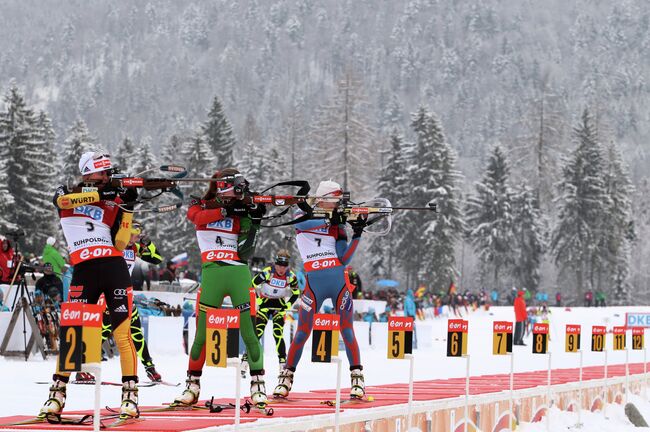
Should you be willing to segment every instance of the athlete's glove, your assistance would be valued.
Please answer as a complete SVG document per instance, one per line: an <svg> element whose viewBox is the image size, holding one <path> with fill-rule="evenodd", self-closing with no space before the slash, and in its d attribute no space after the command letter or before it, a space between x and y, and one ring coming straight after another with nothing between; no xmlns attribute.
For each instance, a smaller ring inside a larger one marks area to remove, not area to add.
<svg viewBox="0 0 650 432"><path fill-rule="evenodd" d="M330 219L331 225L342 225L346 223L346 217L344 213L340 212L336 209L335 208L332 212Z"/></svg>
<svg viewBox="0 0 650 432"><path fill-rule="evenodd" d="M249 211L247 207L243 202L239 201L234 201L225 207L226 215L231 217L234 216L243 217L247 216Z"/></svg>
<svg viewBox="0 0 650 432"><path fill-rule="evenodd" d="M138 193L136 188L117 188L120 197L126 204L133 203L137 200L138 196Z"/></svg>
<svg viewBox="0 0 650 432"><path fill-rule="evenodd" d="M248 213L252 219L254 223L259 223L266 212L266 207L264 204L260 203L255 205L255 207L249 207L248 209Z"/></svg>
<svg viewBox="0 0 650 432"><path fill-rule="evenodd" d="M143 235L140 239L140 245L145 248L149 246L151 244L151 240L150 239L147 235Z"/></svg>
<svg viewBox="0 0 650 432"><path fill-rule="evenodd" d="M107 200L114 201L117 197L119 193L119 191L114 187L110 185L103 186L98 192L101 200Z"/></svg>
<svg viewBox="0 0 650 432"><path fill-rule="evenodd" d="M350 221L350 225L352 226L353 232L353 238L356 238L360 237L364 230L367 224L367 220L365 218L359 217L358 218L352 221Z"/></svg>

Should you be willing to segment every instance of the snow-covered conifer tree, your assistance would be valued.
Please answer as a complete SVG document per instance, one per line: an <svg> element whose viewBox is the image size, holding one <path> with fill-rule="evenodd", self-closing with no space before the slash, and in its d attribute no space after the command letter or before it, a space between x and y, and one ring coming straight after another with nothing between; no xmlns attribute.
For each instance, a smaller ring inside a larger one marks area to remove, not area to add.
<svg viewBox="0 0 650 432"><path fill-rule="evenodd" d="M546 235L545 225L540 211L535 191L525 183L515 187L512 202L512 217L514 240L512 251L513 255L513 275L515 286L528 288L529 290L536 291L540 282L540 267L543 257Z"/></svg>
<svg viewBox="0 0 650 432"><path fill-rule="evenodd" d="M402 262L408 277L408 286L412 286L421 281L429 281L435 291L448 287L450 280L455 278L457 271L455 267L455 246L465 228L461 209L459 184L462 176L456 169L456 155L452 148L447 144L438 119L423 106L412 117L411 125L416 135L416 141L409 161L408 178L401 184L404 191L404 204L411 206L426 207L431 201L437 205L437 213L420 211L406 212L400 219L401 228L408 235L403 235L398 246Z"/></svg>
<svg viewBox="0 0 650 432"><path fill-rule="evenodd" d="M594 288L595 279L602 264L598 251L603 236L604 220L607 216L608 198L603 176L605 166L602 154L602 150L594 123L589 111L585 109L578 124L574 129L574 136L577 145L565 162L562 171L562 176L558 184L558 196L556 200L559 207L558 218L552 232L551 245L555 260L561 271L561 276L568 276L566 272L571 272L575 279L569 277L570 285L575 284L577 296L581 299L585 290ZM568 285L565 280L562 285Z"/></svg>
<svg viewBox="0 0 650 432"><path fill-rule="evenodd" d="M69 129L67 137L64 142L61 155L62 161L62 169L60 181L65 184L73 185L80 176L78 163L81 156L84 152L91 151L100 151L102 149L95 146L94 139L90 134L84 120L78 119L73 126Z"/></svg>
<svg viewBox="0 0 650 432"><path fill-rule="evenodd" d="M214 161L219 168L233 167L234 162L234 157L233 152L236 142L233 133L231 125L226 115L222 104L218 97L215 96L211 107L208 113L208 118L202 127L204 141L214 158Z"/></svg>
<svg viewBox="0 0 650 432"><path fill-rule="evenodd" d="M468 228L468 237L479 256L482 265L481 274L484 285L491 284L493 289L502 289L505 281L504 276L509 274L513 263L513 249L515 245L513 227L513 193L510 186L510 167L501 146L495 145L490 154L485 173L481 181L475 183L475 194L468 198L466 213Z"/></svg>

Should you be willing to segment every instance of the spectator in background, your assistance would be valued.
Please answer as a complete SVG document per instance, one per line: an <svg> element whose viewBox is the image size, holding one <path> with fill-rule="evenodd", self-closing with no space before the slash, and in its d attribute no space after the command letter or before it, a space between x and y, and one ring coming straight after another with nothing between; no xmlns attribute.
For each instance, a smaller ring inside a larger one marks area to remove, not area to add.
<svg viewBox="0 0 650 432"><path fill-rule="evenodd" d="M37 281L35 285L35 289L47 295L50 299L55 300L58 294L60 300L63 296L63 284L60 278L54 273L52 264L48 262L43 267L43 271L44 275L39 279Z"/></svg>
<svg viewBox="0 0 650 432"><path fill-rule="evenodd" d="M415 322L417 313L413 290L409 289L408 288L404 302L404 317L413 317L414 321L413 336L413 348L416 349L417 347L417 338L415 326Z"/></svg>
<svg viewBox="0 0 650 432"><path fill-rule="evenodd" d="M6 312L10 311L8 307L4 304L4 292L1 288L0 290L0 312Z"/></svg>
<svg viewBox="0 0 650 432"><path fill-rule="evenodd" d="M379 322L388 322L388 319L391 315L391 309L389 305L387 304L384 311L379 316Z"/></svg>
<svg viewBox="0 0 650 432"><path fill-rule="evenodd" d="M494 306L498 306L499 302L499 292L495 289L493 289L490 295L491 301Z"/></svg>
<svg viewBox="0 0 650 432"><path fill-rule="evenodd" d="M593 292L590 290L588 290L584 295L584 306L586 307L590 307L592 306L593 296Z"/></svg>
<svg viewBox="0 0 650 432"><path fill-rule="evenodd" d="M524 332L527 315L526 305L524 297L524 291L518 291L516 299L514 300L515 324L514 345L525 345L523 341Z"/></svg>
<svg viewBox="0 0 650 432"><path fill-rule="evenodd" d="M65 273L66 262L59 252L56 248L56 238L49 236L47 240L42 252L42 261L44 265L49 263L54 274L60 279L62 278L64 271Z"/></svg>
<svg viewBox="0 0 650 432"><path fill-rule="evenodd" d="M350 291L355 299L364 299L362 287L362 282L358 273L354 270L352 266L348 266L347 271L346 269L349 282L351 286Z"/></svg>
<svg viewBox="0 0 650 432"><path fill-rule="evenodd" d="M131 279L133 284L133 291L142 291L145 279L145 272L143 264L136 261L131 275Z"/></svg>
<svg viewBox="0 0 650 432"><path fill-rule="evenodd" d="M6 284L10 283L13 277L15 262L18 258L15 254L14 250L10 242L7 238L2 237L0 244L0 283Z"/></svg>
<svg viewBox="0 0 650 432"><path fill-rule="evenodd" d="M166 281L170 283L174 282L176 279L176 264L172 261L168 261L166 265L166 267L160 274L159 280L162 281Z"/></svg>
<svg viewBox="0 0 650 432"><path fill-rule="evenodd" d="M516 300L517 296L517 291L515 287L512 287L512 288L508 296L508 304L510 305L514 305L514 301Z"/></svg>
<svg viewBox="0 0 650 432"><path fill-rule="evenodd" d="M376 315L375 310L373 307L369 307L367 311L363 314L363 321L367 322L371 324L373 322L378 322L377 316Z"/></svg>
<svg viewBox="0 0 650 432"><path fill-rule="evenodd" d="M606 296L604 291L600 290L599 289L596 293L595 300L595 306L598 307L605 307L606 305Z"/></svg>
<svg viewBox="0 0 650 432"><path fill-rule="evenodd" d="M562 296L560 291L558 291L555 296L555 302L556 300L555 306L560 308L562 300Z"/></svg>

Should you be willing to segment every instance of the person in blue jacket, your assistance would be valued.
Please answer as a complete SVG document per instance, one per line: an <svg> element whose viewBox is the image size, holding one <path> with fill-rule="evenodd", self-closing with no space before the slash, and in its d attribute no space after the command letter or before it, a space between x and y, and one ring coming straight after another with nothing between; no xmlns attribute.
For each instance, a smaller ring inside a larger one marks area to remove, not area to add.
<svg viewBox="0 0 650 432"><path fill-rule="evenodd" d="M415 327L415 322L417 318L417 310L415 302L414 293L412 289L407 289L406 296L404 302L404 315L407 317L411 317L414 319L413 338L413 348L417 350L417 337Z"/></svg>
<svg viewBox="0 0 650 432"><path fill-rule="evenodd" d="M298 329L289 350L286 367L280 373L277 386L274 391L274 397L286 398L291 390L294 374L301 357L304 346L311 333L315 314L319 311L325 299L330 299L340 317L341 332L345 345L351 373L350 398L362 398L366 394L359 349L353 327L353 298L347 287L344 269L349 264L358 245L365 225L365 219L357 219L351 223L354 235L348 244L344 217L336 210L343 192L339 184L331 181L324 181L319 184L316 194L315 206L323 209L332 210L331 217L306 220L295 224L297 245L303 261L306 275L306 284L301 300Z"/></svg>

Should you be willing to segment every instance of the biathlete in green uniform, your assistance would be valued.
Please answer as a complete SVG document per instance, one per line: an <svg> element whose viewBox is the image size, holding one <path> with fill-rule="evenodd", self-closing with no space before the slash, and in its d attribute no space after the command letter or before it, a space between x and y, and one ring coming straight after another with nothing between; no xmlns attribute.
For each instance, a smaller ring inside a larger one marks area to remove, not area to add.
<svg viewBox="0 0 650 432"><path fill-rule="evenodd" d="M259 407L266 406L267 400L264 380L263 353L255 332L250 314L250 298L249 291L251 276L247 261L254 251L255 237L266 209L263 205L246 205L242 199L248 187L248 182L235 168L227 168L214 174L208 190L202 199L194 199L190 204L186 217L195 225L197 238L202 258L202 271L201 288L197 296L197 331L190 351L188 373L185 390L173 403L177 405L192 405L198 402L200 390L200 379L205 361L206 323L206 308L221 308L224 297L229 296L234 307L240 311L240 332L246 346L251 370L251 400ZM224 207L211 208L215 200Z"/></svg>

